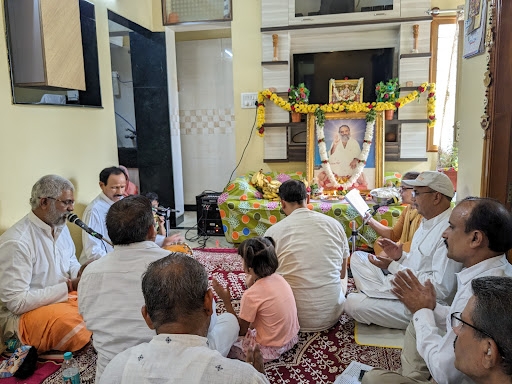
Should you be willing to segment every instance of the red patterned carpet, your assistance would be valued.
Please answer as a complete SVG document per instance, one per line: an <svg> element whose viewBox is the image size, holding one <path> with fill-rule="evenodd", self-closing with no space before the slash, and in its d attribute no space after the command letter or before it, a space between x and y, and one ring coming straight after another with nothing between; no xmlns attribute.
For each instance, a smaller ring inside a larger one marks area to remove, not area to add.
<svg viewBox="0 0 512 384"><path fill-rule="evenodd" d="M383 348L357 345L354 339L354 320L346 315L343 315L336 326L326 331L311 333L300 333L299 342L294 348L283 355L281 359L265 364L266 374L271 383L299 383L303 384L312 383L332 383L339 374L354 360L376 367L392 370L397 370L400 366L400 349ZM234 302L235 310L238 310L239 302L245 286L241 259L234 250L228 253L212 250L203 251L194 249L194 257L204 265L211 276L215 276L220 282L228 282ZM217 304L217 309L222 312L224 308L222 302Z"/></svg>
<svg viewBox="0 0 512 384"><path fill-rule="evenodd" d="M266 375L271 383L308 384L325 384L334 382L335 378L354 360L373 366L397 371L400 365L400 349L394 349L356 345L354 338L354 321L344 314L337 325L327 331L311 333L301 333L299 343L291 350L284 354L280 360L265 364ZM206 250L194 250L194 257L204 265L208 271L210 276L214 276L221 282L229 284L234 302L235 311L239 309L239 302L245 286L241 260L235 250L210 249ZM93 384L95 371L96 355L92 347L88 347L76 355L80 367L83 384ZM61 384L61 371L59 370L44 379L36 375L22 382L28 384ZM217 310L223 313L224 309L222 302L217 302Z"/></svg>

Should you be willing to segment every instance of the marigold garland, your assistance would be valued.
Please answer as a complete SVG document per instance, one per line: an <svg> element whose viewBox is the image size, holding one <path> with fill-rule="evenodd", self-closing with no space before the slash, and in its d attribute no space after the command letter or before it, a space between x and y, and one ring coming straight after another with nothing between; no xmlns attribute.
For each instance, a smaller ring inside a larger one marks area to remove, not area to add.
<svg viewBox="0 0 512 384"><path fill-rule="evenodd" d="M435 114L435 83L430 83L424 82L418 88L407 95L399 98L393 103L387 102L374 102L370 103L358 102L348 102L324 104L325 105L303 103L291 104L273 92L268 89L258 92L257 122L257 127L258 133L262 138L264 134L265 112L265 101L268 99L281 108L287 111L293 111L303 114L314 113L317 119L327 113L338 112L363 112L368 113L373 111L373 113L386 110L395 110L402 107L419 98L421 93L428 91L427 102L427 115L428 121L427 126L430 128L435 126L436 119Z"/></svg>

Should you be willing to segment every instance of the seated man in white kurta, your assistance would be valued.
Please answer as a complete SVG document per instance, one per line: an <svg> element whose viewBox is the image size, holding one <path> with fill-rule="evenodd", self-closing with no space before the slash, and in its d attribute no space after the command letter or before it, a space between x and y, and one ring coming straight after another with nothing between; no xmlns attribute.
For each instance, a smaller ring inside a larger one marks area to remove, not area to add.
<svg viewBox="0 0 512 384"><path fill-rule="evenodd" d="M329 151L329 162L334 173L339 176L351 176L358 163L361 150L359 143L354 139L350 137L350 128L346 125L339 126L339 131L334 140Z"/></svg>
<svg viewBox="0 0 512 384"><path fill-rule="evenodd" d="M446 257L447 250L441 235L447 227L451 211L450 205L454 192L453 185L447 176L437 171L424 171L415 180L411 180L407 183L414 187L413 194L413 201L418 211L423 217L422 221L412 240L410 252L402 252L402 246L388 239L378 240L384 251L377 256L362 252L356 252L352 255L350 265L356 286L360 292L349 294L345 306L345 311L357 321L366 324L375 324L391 328L406 329L412 316L403 303L398 300L370 297L372 292L390 292L395 274L401 270L410 269L423 284L428 278L432 283L435 289L438 302L444 305L451 305L456 289L456 273L462 269L462 264Z"/></svg>
<svg viewBox="0 0 512 384"><path fill-rule="evenodd" d="M153 330L153 337L146 342L130 348L117 355L107 366L99 384L177 383L198 384L204 383L217 384L269 384L265 374L263 359L258 345L250 346L246 362L224 357L217 351L212 351L207 334L211 317L214 311L213 291L208 287L208 274L204 267L196 260L182 253L174 253L150 264L142 279L143 306L141 311L147 326ZM233 322L238 333L238 322L233 314L225 313Z"/></svg>
<svg viewBox="0 0 512 384"><path fill-rule="evenodd" d="M159 247L154 241L156 234L151 203L149 199L143 196L129 196L111 205L106 217L106 224L110 238L114 244L114 251L95 261L88 266L79 285L79 309L89 330L93 332L93 343L98 355L96 373L96 382L98 382L106 366L114 356L128 348L151 340L154 335L153 331L147 327L140 313L140 309L144 303L141 287L141 276L151 262L167 256L170 252ZM239 328L236 318L230 314L217 315L213 313L208 336L209 346L226 356L238 336ZM181 235L176 235L176 241Z"/></svg>
<svg viewBox="0 0 512 384"><path fill-rule="evenodd" d="M307 209L306 200L307 195L304 183L296 180L289 180L280 185L279 194L283 211L288 217L275 224L266 231L265 236L272 237L276 243L275 247L279 263L277 273L281 274L289 284L294 294L301 331L312 332L328 329L338 321L343 311L343 304L345 300L346 284L346 265L349 254L347 239L342 225L332 217Z"/></svg>

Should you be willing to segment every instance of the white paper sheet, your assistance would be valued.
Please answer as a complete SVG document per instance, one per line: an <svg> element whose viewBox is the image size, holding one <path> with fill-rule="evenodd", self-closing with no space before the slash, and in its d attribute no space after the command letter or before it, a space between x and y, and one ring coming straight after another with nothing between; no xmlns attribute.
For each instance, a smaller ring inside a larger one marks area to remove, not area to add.
<svg viewBox="0 0 512 384"><path fill-rule="evenodd" d="M350 204L360 215L360 216L364 218L367 213L371 211L368 205L361 196L359 190L355 189L351 189L345 196L345 198Z"/></svg>
<svg viewBox="0 0 512 384"><path fill-rule="evenodd" d="M361 370L368 371L374 368L371 366L354 361L352 361L346 369L342 373L340 376L338 376L333 384L358 384L361 382L359 378Z"/></svg>

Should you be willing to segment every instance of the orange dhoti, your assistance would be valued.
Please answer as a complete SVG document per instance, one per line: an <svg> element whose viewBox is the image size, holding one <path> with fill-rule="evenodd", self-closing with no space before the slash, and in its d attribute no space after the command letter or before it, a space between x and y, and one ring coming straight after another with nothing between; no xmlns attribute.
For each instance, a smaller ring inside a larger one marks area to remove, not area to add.
<svg viewBox="0 0 512 384"><path fill-rule="evenodd" d="M90 340L92 333L86 328L85 323L82 317L79 313L76 292L72 292L69 296L67 302L53 304L41 307L23 314L20 318L19 325L19 335L21 342L25 345L30 345L36 348L39 353L53 350L74 352L84 347Z"/></svg>

